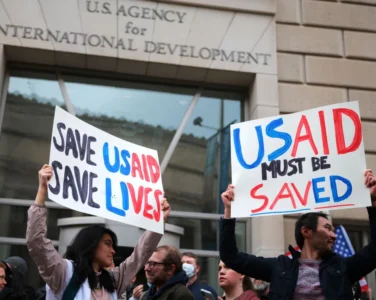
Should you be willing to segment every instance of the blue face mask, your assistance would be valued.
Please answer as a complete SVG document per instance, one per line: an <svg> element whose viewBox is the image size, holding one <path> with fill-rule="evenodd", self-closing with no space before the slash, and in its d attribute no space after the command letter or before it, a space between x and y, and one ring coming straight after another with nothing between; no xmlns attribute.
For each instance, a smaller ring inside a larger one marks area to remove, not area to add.
<svg viewBox="0 0 376 300"><path fill-rule="evenodd" d="M148 287L150 288L152 285L151 283L147 282Z"/></svg>
<svg viewBox="0 0 376 300"><path fill-rule="evenodd" d="M186 273L186 274L188 277L189 278L193 277L195 274L195 267L192 265L187 263L183 263L183 269Z"/></svg>

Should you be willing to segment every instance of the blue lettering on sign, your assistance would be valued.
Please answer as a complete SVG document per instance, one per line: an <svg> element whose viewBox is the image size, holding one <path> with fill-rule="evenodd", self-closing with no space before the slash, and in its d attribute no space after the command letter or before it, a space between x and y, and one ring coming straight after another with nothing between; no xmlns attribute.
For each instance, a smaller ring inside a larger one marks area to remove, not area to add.
<svg viewBox="0 0 376 300"><path fill-rule="evenodd" d="M119 152L118 148L115 146L114 147L114 152L115 160L114 164L112 164L110 163L109 152L109 146L107 142L103 144L103 158L105 166L108 171L112 173L116 173L119 169L120 165Z"/></svg>
<svg viewBox="0 0 376 300"><path fill-rule="evenodd" d="M351 182L347 179L343 177L336 175L331 175L330 177L329 175L330 186L332 194L332 198L335 203L343 201L349 198L352 193L352 186ZM318 183L323 182L325 182L325 177L320 177L312 179L312 186L315 199L315 202L318 203L328 202L331 200L330 197L324 197L320 198L319 194L325 191L325 188L321 187L318 187ZM342 196L341 197L338 193L337 182L340 181L346 185L346 190Z"/></svg>
<svg viewBox="0 0 376 300"><path fill-rule="evenodd" d="M117 208L112 205L112 185L111 180L110 178L106 178L106 209L111 212L120 216L125 217L127 213L124 211L129 209L129 203L128 190L125 183L123 182L120 183L122 194L122 199L123 209L121 209Z"/></svg>
<svg viewBox="0 0 376 300"><path fill-rule="evenodd" d="M280 148L268 155L268 160L271 161L275 160L282 155L287 152L290 147L292 143L292 140L291 135L285 132L279 132L274 129L282 125L283 125L283 120L284 119L280 118L275 120L274 120L267 125L266 128L266 135L272 138L276 138L284 140L285 144Z"/></svg>
<svg viewBox="0 0 376 300"><path fill-rule="evenodd" d="M233 130L233 137L236 156L241 166L246 169L251 169L255 168L259 166L264 156L264 144L262 131L261 126L255 126L256 130L258 141L259 146L257 159L251 164L247 164L245 161L243 156L241 143L240 138L240 128L237 128Z"/></svg>
<svg viewBox="0 0 376 300"><path fill-rule="evenodd" d="M347 179L343 177L337 175L334 175L330 176L330 183L332 191L332 194L334 202L340 202L346 200L352 193L352 186L351 182ZM338 191L336 182L337 180L342 181L347 187L346 192L341 196L338 195Z"/></svg>
<svg viewBox="0 0 376 300"><path fill-rule="evenodd" d="M120 171L120 173L126 176L130 175L131 170L131 166L128 160L131 156L128 150L122 150L119 156L119 150L115 145L114 148L114 160L115 160L113 164L111 164L110 159L109 149L109 145L107 142L103 144L103 158L104 164L107 170L112 173L116 173L116 172ZM120 159L120 155L122 159L122 164L120 160Z"/></svg>
<svg viewBox="0 0 376 300"><path fill-rule="evenodd" d="M330 201L330 197L326 197L320 198L319 194L325 191L325 188L321 187L319 189L318 184L318 183L323 182L325 182L325 177L319 177L317 178L313 178L312 181L312 187L316 203L321 203L328 202Z"/></svg>

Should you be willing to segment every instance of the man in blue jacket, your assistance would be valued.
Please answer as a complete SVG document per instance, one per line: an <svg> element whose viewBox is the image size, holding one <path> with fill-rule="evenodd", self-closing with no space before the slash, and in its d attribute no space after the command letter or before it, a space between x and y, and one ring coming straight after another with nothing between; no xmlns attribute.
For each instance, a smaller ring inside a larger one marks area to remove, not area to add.
<svg viewBox="0 0 376 300"><path fill-rule="evenodd" d="M198 274L200 270L200 266L197 255L191 252L182 253L182 257L183 269L186 273L189 279L187 286L192 293L196 300L206 300L202 293L200 289L204 289L208 291L213 295L214 299L218 299L218 296L215 290L210 286L206 284L200 283L198 281Z"/></svg>
<svg viewBox="0 0 376 300"><path fill-rule="evenodd" d="M296 223L295 234L297 245L302 249L301 253L297 252L290 245L289 249L292 255L292 260L284 255L274 258L265 258L239 252L236 246L235 233L235 219L231 219L231 201L234 201L234 186L230 185L222 195L222 199L225 207L224 216L221 220L220 249L220 257L223 262L232 269L247 276L270 282L269 299L353 299L352 288L353 283L359 280L376 268L376 178L369 169L365 173L365 185L370 188L372 207L367 207L370 224L370 243L352 257L344 258L333 253L333 248L336 237L333 227L325 213L308 213L301 216Z"/></svg>

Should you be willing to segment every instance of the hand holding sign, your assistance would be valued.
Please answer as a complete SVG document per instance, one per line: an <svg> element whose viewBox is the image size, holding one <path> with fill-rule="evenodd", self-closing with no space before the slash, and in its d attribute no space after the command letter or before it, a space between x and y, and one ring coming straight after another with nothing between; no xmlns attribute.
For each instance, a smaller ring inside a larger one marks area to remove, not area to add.
<svg viewBox="0 0 376 300"><path fill-rule="evenodd" d="M165 198L161 200L163 201L162 202L161 205L164 216L164 222L166 222L169 215L171 209L169 203L168 203L166 198Z"/></svg>
<svg viewBox="0 0 376 300"><path fill-rule="evenodd" d="M37 195L35 200L35 204L40 205L44 205L45 203L47 192L47 188L48 182L52 176L53 175L53 171L51 167L50 166L45 164L39 172L38 174L39 180L39 186Z"/></svg>
<svg viewBox="0 0 376 300"><path fill-rule="evenodd" d="M45 196L47 192L48 181L50 180L53 175L53 171L52 167L46 164L45 164L39 172L38 174L39 176L39 186L38 193L36 199L35 204L40 205L44 205L46 197ZM163 213L164 217L164 222L166 222L171 210L170 204L168 202L166 198L163 198L161 204L161 209Z"/></svg>
<svg viewBox="0 0 376 300"><path fill-rule="evenodd" d="M39 176L39 188L42 189L47 189L47 186L48 182L52 176L53 175L53 171L50 165L45 164L39 172L38 174Z"/></svg>
<svg viewBox="0 0 376 300"><path fill-rule="evenodd" d="M234 185L230 184L229 183L227 190L223 193L222 193L221 197L224 204L225 209L224 213L224 217L226 218L230 218L231 216L231 203L234 199Z"/></svg>
<svg viewBox="0 0 376 300"><path fill-rule="evenodd" d="M372 204L373 207L376 207L376 177L372 172L372 170L368 169L365 173L365 183L368 188L370 188L370 192L371 196Z"/></svg>

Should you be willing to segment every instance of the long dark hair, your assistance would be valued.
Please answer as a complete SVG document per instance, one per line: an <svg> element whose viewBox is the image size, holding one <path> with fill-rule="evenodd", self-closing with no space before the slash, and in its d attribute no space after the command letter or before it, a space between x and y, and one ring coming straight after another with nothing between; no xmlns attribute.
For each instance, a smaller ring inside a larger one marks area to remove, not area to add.
<svg viewBox="0 0 376 300"><path fill-rule="evenodd" d="M84 283L87 278L91 289L94 289L98 287L98 282L100 287L104 287L109 293L113 293L116 288L114 279L110 273L105 269L102 268L99 276L96 275L92 265L93 263L96 250L103 236L106 234L110 235L113 243L113 247L116 252L117 245L117 238L115 233L109 229L104 227L95 225L95 226L86 227L80 231L68 247L64 257L74 262L74 270L77 276L78 282L80 285Z"/></svg>

